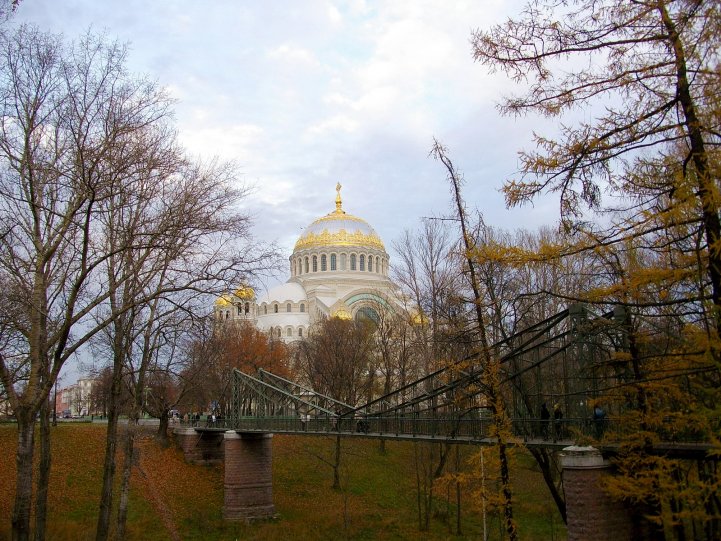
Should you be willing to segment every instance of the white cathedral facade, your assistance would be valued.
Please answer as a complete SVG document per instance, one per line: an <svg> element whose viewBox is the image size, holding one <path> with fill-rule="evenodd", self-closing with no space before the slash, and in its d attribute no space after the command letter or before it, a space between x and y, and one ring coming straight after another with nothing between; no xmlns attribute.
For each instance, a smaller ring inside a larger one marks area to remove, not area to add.
<svg viewBox="0 0 721 541"><path fill-rule="evenodd" d="M368 318L377 321L379 310L395 310L399 309L397 288L389 278L389 256L380 237L366 221L343 211L340 193L341 185L337 184L335 210L311 223L297 241L290 259L290 278L286 283L270 289L262 298L256 298L253 288L241 287L233 293L222 296L215 301L215 317L219 320L244 320L252 323L275 338L288 342L303 339L317 320L330 317L349 319Z"/></svg>

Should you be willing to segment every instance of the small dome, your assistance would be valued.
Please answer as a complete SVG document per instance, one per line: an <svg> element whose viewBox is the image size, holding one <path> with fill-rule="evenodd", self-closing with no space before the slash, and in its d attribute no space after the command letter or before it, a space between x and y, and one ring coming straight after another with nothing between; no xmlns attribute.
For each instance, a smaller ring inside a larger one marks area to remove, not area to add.
<svg viewBox="0 0 721 541"><path fill-rule="evenodd" d="M253 288L244 286L239 288L235 292L235 296L240 299L247 300L252 300L255 296L255 292Z"/></svg>
<svg viewBox="0 0 721 541"><path fill-rule="evenodd" d="M415 326L423 326L429 323L427 316L421 311L415 309L411 311L409 319L411 324Z"/></svg>
<svg viewBox="0 0 721 541"><path fill-rule="evenodd" d="M356 246L366 248L373 248L385 251L383 243L378 235L374 230L365 220L347 213L342 208L340 194L341 185L339 183L336 188L337 193L336 202L336 210L314 221L308 226L295 244L294 252L305 249L323 246Z"/></svg>
<svg viewBox="0 0 721 541"><path fill-rule="evenodd" d="M225 295L221 295L215 302L216 307L224 307L231 306L232 304L232 300L230 295L228 294L223 294Z"/></svg>
<svg viewBox="0 0 721 541"><path fill-rule="evenodd" d="M342 320L352 320L352 316L348 311L343 308L339 308L335 313L334 312L332 317Z"/></svg>

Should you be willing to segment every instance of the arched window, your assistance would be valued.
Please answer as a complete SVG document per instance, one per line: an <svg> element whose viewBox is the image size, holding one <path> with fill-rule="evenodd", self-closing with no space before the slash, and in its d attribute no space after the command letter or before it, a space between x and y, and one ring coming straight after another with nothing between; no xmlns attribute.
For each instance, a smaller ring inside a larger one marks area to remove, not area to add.
<svg viewBox="0 0 721 541"><path fill-rule="evenodd" d="M287 303L287 312L291 312L292 310L291 303Z"/></svg>
<svg viewBox="0 0 721 541"><path fill-rule="evenodd" d="M336 271L336 254L331 254L330 259L330 270L332 271Z"/></svg>
<svg viewBox="0 0 721 541"><path fill-rule="evenodd" d="M301 303L300 306L300 312L303 313L305 312L305 307L304 303Z"/></svg>
<svg viewBox="0 0 721 541"><path fill-rule="evenodd" d="M342 253L340 256L340 270L345 271L346 269L346 259L347 257L345 253Z"/></svg>
<svg viewBox="0 0 721 541"><path fill-rule="evenodd" d="M267 311L267 305L264 305L263 307L264 313L266 316L268 312Z"/></svg>
<svg viewBox="0 0 721 541"><path fill-rule="evenodd" d="M351 254L350 259L350 270L354 271L355 269L356 271L356 256L355 254Z"/></svg>
<svg viewBox="0 0 721 541"><path fill-rule="evenodd" d="M248 314L249 312L250 307L249 302L246 302L244 308L245 313Z"/></svg>
<svg viewBox="0 0 721 541"><path fill-rule="evenodd" d="M273 305L274 309L274 313L278 313L278 304L275 304Z"/></svg>
<svg viewBox="0 0 721 541"><path fill-rule="evenodd" d="M305 267L304 272L307 273L309 272L309 261L308 257L305 257Z"/></svg>
<svg viewBox="0 0 721 541"><path fill-rule="evenodd" d="M363 306L356 312L355 317L356 321L369 321L376 325L379 323L380 318L377 312L374 308L367 306Z"/></svg>
<svg viewBox="0 0 721 541"><path fill-rule="evenodd" d="M292 337L292 328L290 327L289 326L286 330L286 336L288 337Z"/></svg>
<svg viewBox="0 0 721 541"><path fill-rule="evenodd" d="M302 338L303 336L303 329L301 326L298 330L298 337Z"/></svg>
<svg viewBox="0 0 721 541"><path fill-rule="evenodd" d="M368 272L372 272L373 268L373 258L374 257L370 256L368 258Z"/></svg>
<svg viewBox="0 0 721 541"><path fill-rule="evenodd" d="M318 270L318 265L317 256L313 255L315 256L312 256L312 270L313 272L317 272Z"/></svg>
<svg viewBox="0 0 721 541"><path fill-rule="evenodd" d="M322 256L321 254L321 271L326 271L327 269L327 257L324 253Z"/></svg>
<svg viewBox="0 0 721 541"><path fill-rule="evenodd" d="M361 271L365 271L365 255L360 255L359 262L359 270Z"/></svg>
<svg viewBox="0 0 721 541"><path fill-rule="evenodd" d="M225 316L226 319L228 319L230 315L230 312L228 311L226 311Z"/></svg>
<svg viewBox="0 0 721 541"><path fill-rule="evenodd" d="M242 306L240 305L238 305L237 308L238 315L242 315Z"/></svg>
<svg viewBox="0 0 721 541"><path fill-rule="evenodd" d="M302 271L300 259L297 259L296 261L296 265L295 267L296 271L295 271L297 275L301 274Z"/></svg>

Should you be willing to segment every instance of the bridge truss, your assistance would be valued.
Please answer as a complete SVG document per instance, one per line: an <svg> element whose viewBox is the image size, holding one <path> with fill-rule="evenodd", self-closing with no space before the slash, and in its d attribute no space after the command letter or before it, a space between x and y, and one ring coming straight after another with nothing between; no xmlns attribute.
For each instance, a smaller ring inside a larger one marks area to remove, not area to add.
<svg viewBox="0 0 721 541"><path fill-rule="evenodd" d="M255 377L235 370L230 426L237 430L277 432L342 432L381 437L479 441L490 438L491 418L486 398L483 366L478 353L448 365L359 406L345 404L297 383L262 370ZM542 439L566 441L573 435L597 431L591 420L593 402L599 393L614 387L626 376L615 361L617 354L626 347L622 330L623 312L619 310L598 316L591 314L583 305L573 305L567 309L525 329L493 345L490 354L501 361L502 390L514 434L527 441ZM544 402L551 411L555 406L564 413L560 421L541 420L540 409Z"/></svg>

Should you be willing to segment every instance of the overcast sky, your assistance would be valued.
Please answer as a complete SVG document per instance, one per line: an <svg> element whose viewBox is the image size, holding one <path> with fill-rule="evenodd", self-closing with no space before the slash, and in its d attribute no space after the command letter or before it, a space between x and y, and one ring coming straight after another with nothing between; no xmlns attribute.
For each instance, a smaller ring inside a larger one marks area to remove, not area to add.
<svg viewBox="0 0 721 541"><path fill-rule="evenodd" d="M485 28L519 12L522 3L516 0L260 1L241 0L185 1L22 0L13 22L31 22L72 39L89 29L130 45L128 69L155 79L177 99L176 118L181 140L192 155L233 160L239 165L240 181L255 187L244 206L255 218L255 235L260 239L277 242L288 256L305 225L334 209L335 185L340 181L345 210L366 219L382 237L393 261L392 243L406 229L417 229L421 217L447 214L450 210L449 190L442 167L428 156L434 137L448 147L452 158L466 178L465 197L469 207L481 210L489 224L510 229L520 226L531 228L556 221L558 210L553 202L513 211L506 210L499 189L504 179L517 172L517 150L531 147L531 131L542 126L538 118L517 119L500 116L495 108L502 94L514 91L514 85L501 74L491 75L471 58L470 38L472 29Z"/></svg>

